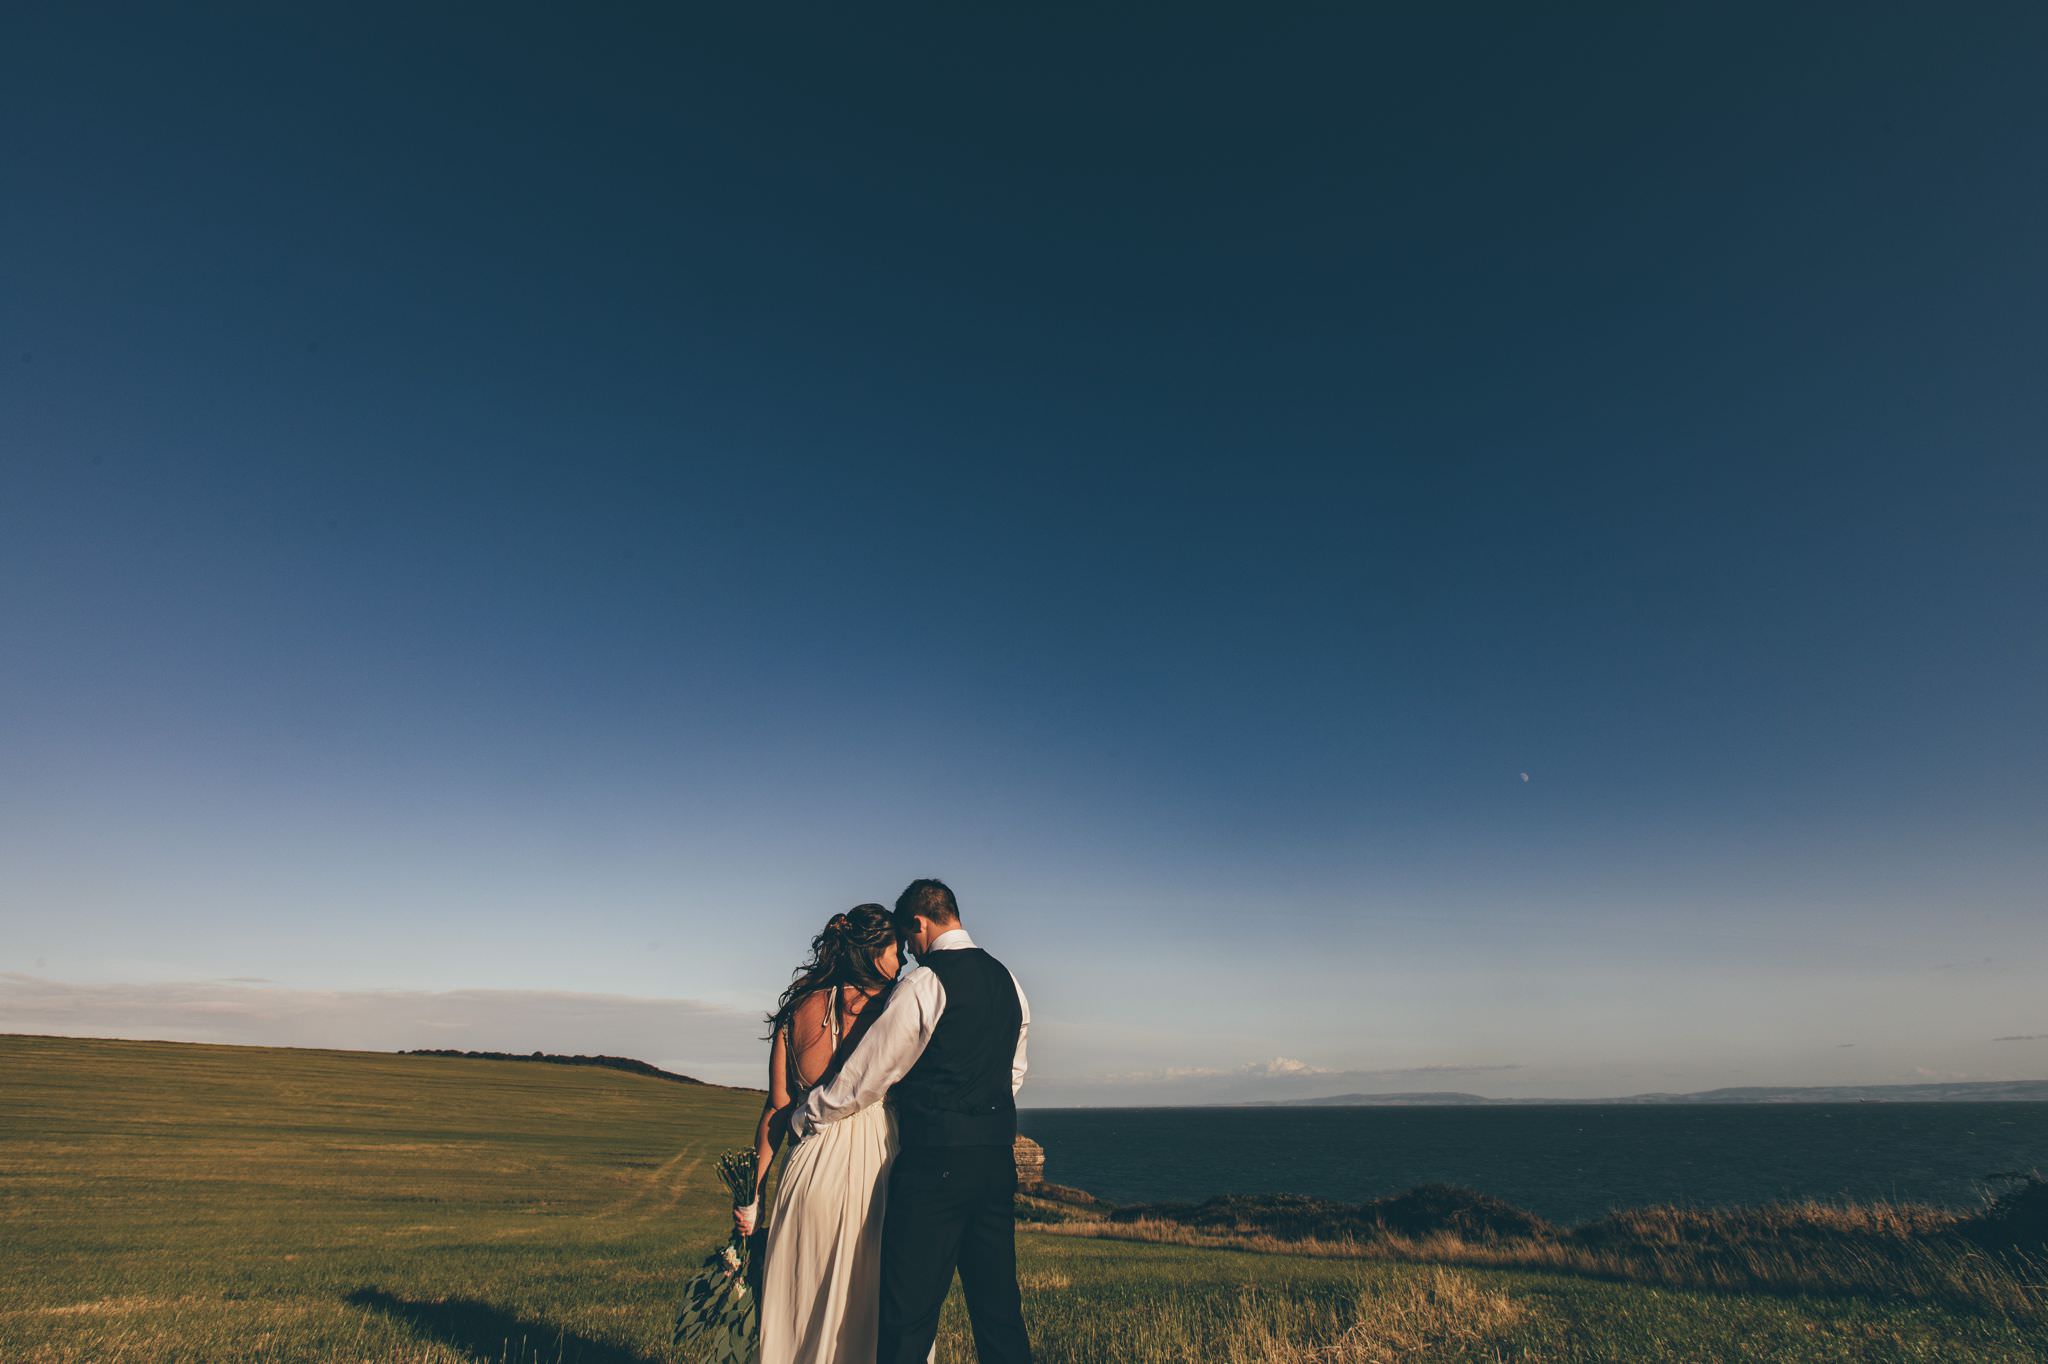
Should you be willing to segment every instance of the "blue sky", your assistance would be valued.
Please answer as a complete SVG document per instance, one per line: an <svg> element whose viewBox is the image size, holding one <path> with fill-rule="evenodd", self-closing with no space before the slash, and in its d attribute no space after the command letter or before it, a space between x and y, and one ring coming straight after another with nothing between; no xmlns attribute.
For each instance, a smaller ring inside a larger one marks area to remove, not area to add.
<svg viewBox="0 0 2048 1364"><path fill-rule="evenodd" d="M0 229L0 1028L342 1045L621 1050L724 1080L753 1076L755 1022L824 918L929 873L954 881L975 931L1025 978L1041 1020L1037 1102L1184 1102L1375 1088L1536 1094L2048 1074L2040 996L2048 955L2048 501L2048 256L2039 11L1924 12L1362 13L852 17L233 9L11 13L3 63L10 209Z"/></svg>

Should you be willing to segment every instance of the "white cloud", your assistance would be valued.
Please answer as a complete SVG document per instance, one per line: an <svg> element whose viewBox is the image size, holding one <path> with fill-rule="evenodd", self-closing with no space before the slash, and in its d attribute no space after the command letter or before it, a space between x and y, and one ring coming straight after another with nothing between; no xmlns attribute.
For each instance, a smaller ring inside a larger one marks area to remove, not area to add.
<svg viewBox="0 0 2048 1364"><path fill-rule="evenodd" d="M1507 1072L1521 1069L1520 1064L1430 1064L1397 1068L1375 1069L1318 1066L1294 1058L1276 1057L1229 1067L1199 1066L1168 1067L1156 1070L1107 1073L1080 1078L1084 1083L1111 1084L1221 1078L1270 1079L1276 1080L1321 1077L1344 1077L1352 1079L1376 1079Z"/></svg>
<svg viewBox="0 0 2048 1364"><path fill-rule="evenodd" d="M1156 1070L1113 1073L1082 1078L1082 1083L1111 1084L1156 1083L1229 1077L1250 1078L1271 1078L1341 1074L1289 1057L1275 1057L1269 1060L1249 1062L1233 1067L1201 1066L1175 1066Z"/></svg>
<svg viewBox="0 0 2048 1364"><path fill-rule="evenodd" d="M1240 1073L1268 1077L1323 1075L1335 1073L1329 1069L1310 1065L1297 1059L1285 1057L1275 1057L1267 1061L1252 1063L1240 1068Z"/></svg>
<svg viewBox="0 0 2048 1364"><path fill-rule="evenodd" d="M626 1055L712 1082L761 1085L767 1056L760 1016L695 1001L555 991L490 990L420 991L319 991L220 981L147 984L72 984L16 973L0 973L0 1032L388 1051L421 1048Z"/></svg>
<svg viewBox="0 0 2048 1364"><path fill-rule="evenodd" d="M1278 1056L1231 1066L1189 1065L1150 1070L1102 1073L1074 1077L1040 1076L1034 1080L1026 1101L1042 1104L1227 1104L1265 1100L1301 1098L1352 1091L1377 1092L1446 1087L1446 1079L1471 1075L1494 1075L1522 1069L1514 1063L1471 1064L1449 1063L1378 1069L1321 1066L1295 1058Z"/></svg>
<svg viewBox="0 0 2048 1364"><path fill-rule="evenodd" d="M1914 1065L1911 1072L1917 1079L1923 1081L1956 1082L1978 1081L1995 1077L1974 1072L1955 1070L1943 1070Z"/></svg>

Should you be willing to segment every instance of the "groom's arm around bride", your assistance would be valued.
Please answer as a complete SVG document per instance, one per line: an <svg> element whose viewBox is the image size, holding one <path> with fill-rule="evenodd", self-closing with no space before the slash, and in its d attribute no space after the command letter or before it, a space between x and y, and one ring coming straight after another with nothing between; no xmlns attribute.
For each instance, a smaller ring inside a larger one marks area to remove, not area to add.
<svg viewBox="0 0 2048 1364"><path fill-rule="evenodd" d="M897 924L920 963L900 980L884 1010L836 1077L812 1092L794 1116L793 1133L801 1140L817 1128L889 1098L901 1144L891 1171L881 1250L879 1364L922 1364L936 1336L939 1313L957 1267L982 1364L1026 1364L1030 1357L1015 1269L1014 1228L1016 1094L1025 1073L1029 1007L1012 974L968 938L951 889L935 880L918 880L907 888L894 906Z"/></svg>

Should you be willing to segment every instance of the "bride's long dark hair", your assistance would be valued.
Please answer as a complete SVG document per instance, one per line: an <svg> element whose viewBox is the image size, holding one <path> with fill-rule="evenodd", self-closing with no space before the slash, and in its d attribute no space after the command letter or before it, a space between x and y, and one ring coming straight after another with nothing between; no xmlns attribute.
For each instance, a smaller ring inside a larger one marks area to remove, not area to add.
<svg viewBox="0 0 2048 1364"><path fill-rule="evenodd" d="M868 903L834 916L813 940L809 958L798 968L768 1021L772 1034L790 1020L799 1002L816 991L837 986L851 986L867 990L886 991L894 982L876 966L876 958L892 941L901 949L902 940L889 911L879 904Z"/></svg>

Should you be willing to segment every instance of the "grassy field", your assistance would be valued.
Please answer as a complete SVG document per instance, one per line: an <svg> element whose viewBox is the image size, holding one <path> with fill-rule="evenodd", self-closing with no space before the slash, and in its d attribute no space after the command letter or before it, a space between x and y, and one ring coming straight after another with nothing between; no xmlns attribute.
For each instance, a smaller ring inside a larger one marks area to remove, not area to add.
<svg viewBox="0 0 2048 1364"><path fill-rule="evenodd" d="M0 1359L12 1364L70 1361L357 1361L648 1364L661 1360L678 1282L722 1234L724 1215L707 1157L747 1139L759 1096L592 1069L373 1054L0 1037ZM1602 1279L1579 1266L1524 1267L1288 1254L1043 1231L1021 1238L1027 1313L1046 1364L1428 1361L2039 1361L2048 1358L2048 1332L2025 1315L1857 1291L1819 1294L1654 1287ZM956 1300L939 1351L948 1363L972 1359Z"/></svg>

